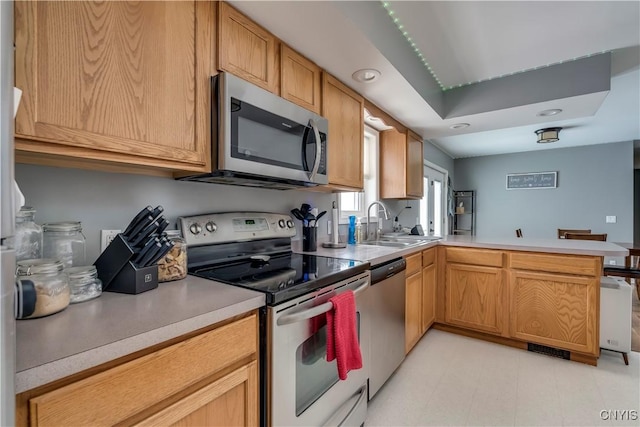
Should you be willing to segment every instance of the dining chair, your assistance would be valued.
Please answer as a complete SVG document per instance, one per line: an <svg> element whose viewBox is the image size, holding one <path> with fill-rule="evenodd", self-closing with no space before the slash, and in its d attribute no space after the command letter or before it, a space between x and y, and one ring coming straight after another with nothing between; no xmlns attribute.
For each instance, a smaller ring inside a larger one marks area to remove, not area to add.
<svg viewBox="0 0 640 427"><path fill-rule="evenodd" d="M585 240L600 241L606 241L607 237L607 233L598 234L578 233L568 232L563 235L565 239Z"/></svg>
<svg viewBox="0 0 640 427"><path fill-rule="evenodd" d="M562 229L558 228L557 230L559 239L565 238L565 234L568 233L574 233L589 234L591 233L591 229Z"/></svg>

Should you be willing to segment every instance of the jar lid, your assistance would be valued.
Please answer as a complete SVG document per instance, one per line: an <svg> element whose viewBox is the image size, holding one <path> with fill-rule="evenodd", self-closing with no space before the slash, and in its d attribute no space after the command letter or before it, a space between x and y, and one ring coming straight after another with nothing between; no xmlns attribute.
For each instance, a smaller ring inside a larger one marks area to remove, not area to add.
<svg viewBox="0 0 640 427"><path fill-rule="evenodd" d="M20 218L21 217L25 217L35 215L36 211L33 207L27 206L22 206L18 212L17 212L16 216Z"/></svg>
<svg viewBox="0 0 640 427"><path fill-rule="evenodd" d="M67 276L71 279L77 280L88 279L96 276L97 270L95 266L91 265L89 266L80 266L72 267L65 269Z"/></svg>
<svg viewBox="0 0 640 427"><path fill-rule="evenodd" d="M81 231L82 229L81 222L77 221L69 221L67 222L63 222L47 223L43 224L43 231Z"/></svg>
<svg viewBox="0 0 640 427"><path fill-rule="evenodd" d="M181 230L165 230L167 237L172 238L178 237L182 237L182 235Z"/></svg>
<svg viewBox="0 0 640 427"><path fill-rule="evenodd" d="M17 262L16 274L19 276L28 276L34 274L47 274L56 273L62 271L64 267L60 261L56 259L29 259L27 260L22 260Z"/></svg>

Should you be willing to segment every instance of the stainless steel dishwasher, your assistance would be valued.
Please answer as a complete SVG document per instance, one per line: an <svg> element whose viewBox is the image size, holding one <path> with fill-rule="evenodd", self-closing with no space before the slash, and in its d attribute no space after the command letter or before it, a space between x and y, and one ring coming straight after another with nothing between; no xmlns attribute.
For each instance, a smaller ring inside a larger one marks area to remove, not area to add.
<svg viewBox="0 0 640 427"><path fill-rule="evenodd" d="M405 357L405 275L406 263L404 259L400 258L372 267L371 272L371 285L369 290L371 335L370 340L369 400L373 397L403 361Z"/></svg>

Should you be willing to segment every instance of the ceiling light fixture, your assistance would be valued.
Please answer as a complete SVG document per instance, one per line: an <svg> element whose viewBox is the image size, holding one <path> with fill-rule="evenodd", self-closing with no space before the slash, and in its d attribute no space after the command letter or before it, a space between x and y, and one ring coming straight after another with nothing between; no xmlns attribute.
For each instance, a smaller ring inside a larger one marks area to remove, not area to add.
<svg viewBox="0 0 640 427"><path fill-rule="evenodd" d="M468 123L458 123L450 126L450 129L454 129L454 130L466 128L470 126L470 124Z"/></svg>
<svg viewBox="0 0 640 427"><path fill-rule="evenodd" d="M552 128L547 128L536 130L535 132L538 136L537 143L548 143L555 142L559 140L559 132L563 129L560 127L556 127Z"/></svg>
<svg viewBox="0 0 640 427"><path fill-rule="evenodd" d="M374 82L374 81L378 80L381 75L380 71L373 69L360 69L353 73L352 76L353 79L359 82L368 83Z"/></svg>
<svg viewBox="0 0 640 427"><path fill-rule="evenodd" d="M539 111L541 112L537 113L537 116L543 117L552 116L562 113L564 111L561 109L546 109L548 110Z"/></svg>

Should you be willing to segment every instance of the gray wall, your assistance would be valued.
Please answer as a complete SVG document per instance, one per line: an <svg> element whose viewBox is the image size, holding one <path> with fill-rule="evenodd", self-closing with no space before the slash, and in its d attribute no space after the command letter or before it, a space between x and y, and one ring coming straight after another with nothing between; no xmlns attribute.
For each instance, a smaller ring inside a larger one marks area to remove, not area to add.
<svg viewBox="0 0 640 427"><path fill-rule="evenodd" d="M590 228L595 233L608 233L608 241L631 242L633 237L633 142L625 142L570 148L460 159L455 159L455 172L454 189L477 190L477 236L514 236L516 228L521 228L525 238L557 238L557 228ZM506 173L533 172L537 171L558 171L558 188L533 190L505 190ZM605 215L617 215L617 224L605 224Z"/></svg>
<svg viewBox="0 0 640 427"><path fill-rule="evenodd" d="M163 205L165 218L172 222L169 228L175 228L175 220L179 216L225 211L261 211L285 213L305 202L329 212L324 218L330 218L330 209L334 195L298 190L283 191L191 182L177 181L165 178L17 164L15 173L17 181L26 198L26 204L36 208L36 223L72 220L81 220L87 243L87 262L92 264L100 253L100 229L124 229L132 217L145 205ZM322 219L319 228L319 239L327 235L326 219ZM296 220L297 240L301 235L301 222Z"/></svg>
<svg viewBox="0 0 640 427"><path fill-rule="evenodd" d="M634 172L634 241L636 244L640 244L640 169L635 169Z"/></svg>
<svg viewBox="0 0 640 427"><path fill-rule="evenodd" d="M428 141L424 141L424 158L428 161L437 165L447 170L452 181L453 181L454 171L454 159L434 145Z"/></svg>

